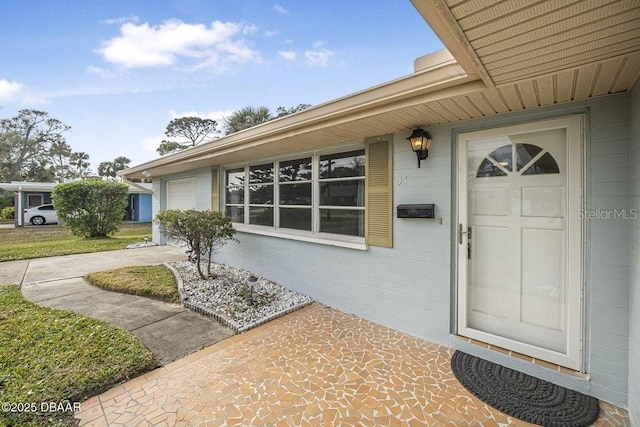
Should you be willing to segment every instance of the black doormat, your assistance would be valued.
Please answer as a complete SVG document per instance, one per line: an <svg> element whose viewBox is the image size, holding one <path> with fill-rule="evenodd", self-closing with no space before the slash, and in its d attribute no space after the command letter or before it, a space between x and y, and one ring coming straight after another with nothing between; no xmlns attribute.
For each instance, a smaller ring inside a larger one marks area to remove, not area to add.
<svg viewBox="0 0 640 427"><path fill-rule="evenodd" d="M598 418L599 412L598 400L594 398L556 385L551 383L470 355L456 350L451 361L452 371L460 383L475 396L484 402L506 414L528 422L545 426L560 426L577 427L588 426Z"/></svg>

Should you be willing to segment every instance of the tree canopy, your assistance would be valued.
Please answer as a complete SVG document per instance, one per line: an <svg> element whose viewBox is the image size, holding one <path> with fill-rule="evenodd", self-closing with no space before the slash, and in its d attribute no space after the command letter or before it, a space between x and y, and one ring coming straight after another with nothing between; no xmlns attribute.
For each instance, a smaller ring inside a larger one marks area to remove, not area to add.
<svg viewBox="0 0 640 427"><path fill-rule="evenodd" d="M267 107L252 107L248 106L234 112L227 118L225 118L225 130L226 134L230 134L253 127L259 124L267 122L271 120L279 118L301 111L308 109L312 105L308 104L299 104L298 106L287 108L281 106L277 108L275 117Z"/></svg>
<svg viewBox="0 0 640 427"><path fill-rule="evenodd" d="M198 117L180 117L170 121L165 130L165 135L170 138L174 138L174 140L163 140L156 151L161 155L171 154L197 145L208 140L212 140L218 132L217 127L217 121L210 119L205 119Z"/></svg>
<svg viewBox="0 0 640 427"><path fill-rule="evenodd" d="M43 111L25 109L18 112L15 117L0 120L0 181L10 182L15 180L36 181L53 181L62 182L88 176L90 173L88 160L89 156L85 153L73 151L66 141L63 134L71 128Z"/></svg>
<svg viewBox="0 0 640 427"><path fill-rule="evenodd" d="M124 156L120 156L111 161L104 161L99 164L98 169L98 175L105 178L109 179L113 179L118 175L116 173L129 167L131 160Z"/></svg>
<svg viewBox="0 0 640 427"><path fill-rule="evenodd" d="M230 134L253 127L259 124L272 120L272 116L271 113L267 107L255 107L247 106L232 113L229 117L225 118L225 130L226 134Z"/></svg>
<svg viewBox="0 0 640 427"><path fill-rule="evenodd" d="M311 104L309 104L301 103L295 107L287 108L281 106L277 108L276 112L277 114L274 118L278 118L282 117L302 111L303 111L311 107Z"/></svg>

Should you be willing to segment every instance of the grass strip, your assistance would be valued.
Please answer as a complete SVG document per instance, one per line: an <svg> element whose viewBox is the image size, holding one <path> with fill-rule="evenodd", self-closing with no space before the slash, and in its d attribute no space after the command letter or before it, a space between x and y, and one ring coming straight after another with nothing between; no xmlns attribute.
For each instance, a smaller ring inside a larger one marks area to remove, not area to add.
<svg viewBox="0 0 640 427"><path fill-rule="evenodd" d="M151 353L136 336L107 322L86 317L72 312L38 306L24 298L17 286L0 286L0 403L34 403L39 405L43 402L63 403L68 402L79 402L120 382L150 370L158 366ZM0 425L69 425L73 422L71 413L42 413L24 412L20 413L0 412Z"/></svg>
<svg viewBox="0 0 640 427"><path fill-rule="evenodd" d="M162 265L154 265L150 266L137 266L127 267L93 273L84 277L91 284L106 290L147 297L158 299L165 302L178 303L180 300L176 281L171 271Z"/></svg>
<svg viewBox="0 0 640 427"><path fill-rule="evenodd" d="M123 249L130 244L143 241L145 237L151 236L151 224L147 223L140 224L123 224L119 232L108 238L83 238L72 234L70 230L60 226L20 227L16 228L0 229L0 261L20 260L73 254L98 252L112 250Z"/></svg>

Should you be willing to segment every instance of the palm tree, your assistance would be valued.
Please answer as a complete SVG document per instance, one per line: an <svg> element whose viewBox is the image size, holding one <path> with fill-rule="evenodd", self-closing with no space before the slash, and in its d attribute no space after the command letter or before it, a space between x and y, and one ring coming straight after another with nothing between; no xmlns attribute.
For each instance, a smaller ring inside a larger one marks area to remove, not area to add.
<svg viewBox="0 0 640 427"><path fill-rule="evenodd" d="M100 163L98 167L98 172L99 176L105 177L108 179L116 177L117 172L123 170L127 168L131 161L131 160L123 156L119 156L112 161L105 161Z"/></svg>
<svg viewBox="0 0 640 427"><path fill-rule="evenodd" d="M89 154L82 152L73 152L70 157L69 161L70 165L73 169L72 174L72 178L83 178L91 174L89 167L90 165L88 161L89 159Z"/></svg>
<svg viewBox="0 0 640 427"><path fill-rule="evenodd" d="M272 119L269 109L265 107L252 107L248 106L234 112L227 118L225 118L225 130L226 134L231 134L257 125L268 121Z"/></svg>

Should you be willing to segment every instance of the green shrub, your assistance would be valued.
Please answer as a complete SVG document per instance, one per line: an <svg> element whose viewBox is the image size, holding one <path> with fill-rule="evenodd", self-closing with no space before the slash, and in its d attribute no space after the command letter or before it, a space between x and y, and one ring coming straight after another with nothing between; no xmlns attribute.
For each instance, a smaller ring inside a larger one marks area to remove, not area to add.
<svg viewBox="0 0 640 427"><path fill-rule="evenodd" d="M15 207L13 206L3 208L0 212L0 218L9 220L14 219L15 219Z"/></svg>
<svg viewBox="0 0 640 427"><path fill-rule="evenodd" d="M230 220L219 212L212 211L180 210L167 210L157 214L154 221L159 224L161 231L166 237L184 242L191 251L191 257L195 257L198 272L201 278L206 279L201 269L201 258L205 255L207 264L207 277L211 277L211 258L214 252L222 247L229 241L235 241L235 231Z"/></svg>
<svg viewBox="0 0 640 427"><path fill-rule="evenodd" d="M66 226L72 230L73 234L85 237L105 237L116 232L121 224L128 201L128 186L124 184L110 181L94 180L86 180L55 185L52 194L53 204L59 218L63 220Z"/></svg>

